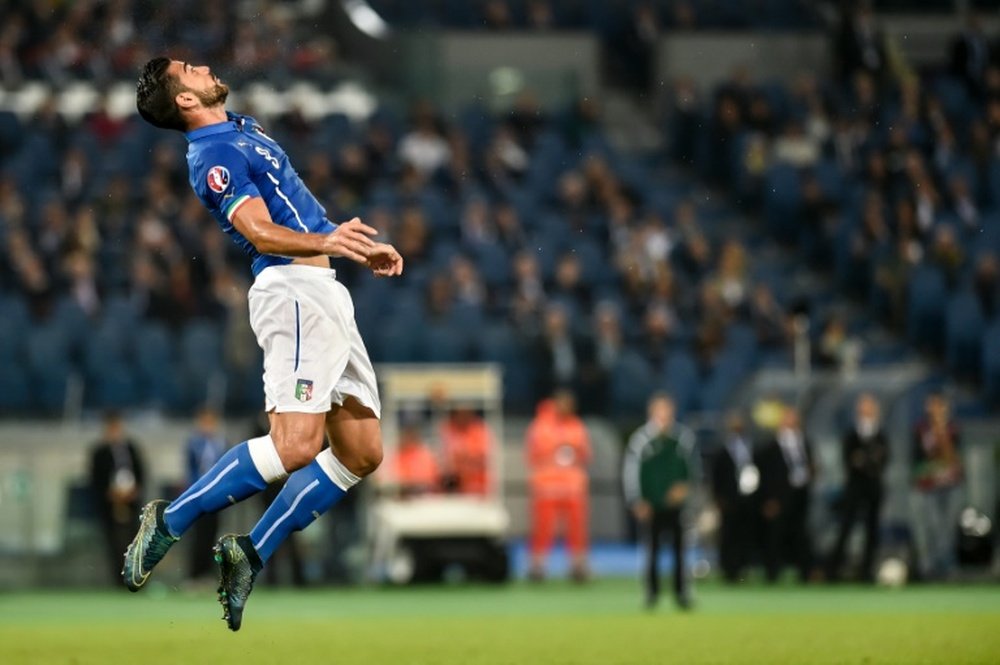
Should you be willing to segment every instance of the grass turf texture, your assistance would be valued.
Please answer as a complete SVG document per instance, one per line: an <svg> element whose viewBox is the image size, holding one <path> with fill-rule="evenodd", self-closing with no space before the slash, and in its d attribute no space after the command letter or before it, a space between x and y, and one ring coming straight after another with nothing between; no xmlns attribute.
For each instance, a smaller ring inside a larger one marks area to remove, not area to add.
<svg viewBox="0 0 1000 665"><path fill-rule="evenodd" d="M521 584L503 588L450 588L277 591L258 589L249 602L242 631L233 635L226 630L212 592L172 592L154 587L134 596L121 592L47 592L0 594L0 662L4 665L161 665L315 663L382 665L511 665L710 663L1000 663L1000 589L995 586L961 587L918 587L896 590L843 587L728 588L713 584L699 588L697 610L687 615L675 611L668 596L656 612L641 611L636 584L623 581L600 581L581 588L554 581L538 588Z"/></svg>

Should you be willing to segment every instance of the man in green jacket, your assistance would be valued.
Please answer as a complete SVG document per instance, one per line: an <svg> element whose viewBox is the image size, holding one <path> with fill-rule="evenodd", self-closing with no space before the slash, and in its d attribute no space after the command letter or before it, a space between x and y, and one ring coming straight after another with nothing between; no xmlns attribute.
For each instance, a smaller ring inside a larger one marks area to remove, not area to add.
<svg viewBox="0 0 1000 665"><path fill-rule="evenodd" d="M682 509L688 496L691 473L689 460L694 448L694 435L690 430L676 423L674 402L671 397L662 392L652 396L648 404L648 421L631 436L625 454L623 468L623 484L626 502L640 526L646 546L647 564L645 580L646 604L650 609L657 604L659 592L659 543L661 534L668 530L673 537L674 571L674 588L677 604L687 610L691 602L684 562L684 529L682 521Z"/></svg>

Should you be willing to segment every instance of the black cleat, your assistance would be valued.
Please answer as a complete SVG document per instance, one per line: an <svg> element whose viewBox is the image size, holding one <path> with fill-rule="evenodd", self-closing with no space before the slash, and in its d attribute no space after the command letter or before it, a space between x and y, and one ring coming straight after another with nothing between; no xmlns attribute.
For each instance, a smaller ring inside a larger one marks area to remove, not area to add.
<svg viewBox="0 0 1000 665"><path fill-rule="evenodd" d="M213 549L215 560L219 567L220 580L218 590L218 600L224 611L223 617L231 631L238 631L241 627L243 611L256 577L263 565L248 535L229 534L222 537Z"/></svg>
<svg viewBox="0 0 1000 665"><path fill-rule="evenodd" d="M170 534L164 522L163 514L169 502L162 500L154 500L145 505L141 512L138 532L126 550L122 575L124 583L130 591L136 592L144 585L152 571L170 548L179 538Z"/></svg>

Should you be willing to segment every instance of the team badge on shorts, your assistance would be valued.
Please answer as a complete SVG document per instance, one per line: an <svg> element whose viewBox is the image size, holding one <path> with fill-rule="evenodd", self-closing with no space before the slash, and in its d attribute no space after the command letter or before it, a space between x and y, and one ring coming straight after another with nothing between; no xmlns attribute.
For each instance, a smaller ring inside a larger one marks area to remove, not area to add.
<svg viewBox="0 0 1000 665"><path fill-rule="evenodd" d="M295 387L295 398L301 402L306 402L312 399L313 393L313 381L303 379L299 379Z"/></svg>
<svg viewBox="0 0 1000 665"><path fill-rule="evenodd" d="M228 169L222 166L217 165L210 168L207 174L207 183L209 188L216 193L222 193L228 186L230 182L230 175Z"/></svg>

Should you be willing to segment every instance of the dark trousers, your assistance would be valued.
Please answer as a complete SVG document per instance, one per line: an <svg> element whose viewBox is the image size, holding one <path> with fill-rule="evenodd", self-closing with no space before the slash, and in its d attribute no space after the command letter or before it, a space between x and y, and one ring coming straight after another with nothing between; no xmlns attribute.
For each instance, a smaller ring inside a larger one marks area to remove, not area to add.
<svg viewBox="0 0 1000 665"><path fill-rule="evenodd" d="M189 554L189 578L194 579L214 575L215 571L213 560L213 553L212 549L215 543L218 530L219 518L218 513L206 513L197 519L190 529L191 539Z"/></svg>
<svg viewBox="0 0 1000 665"><path fill-rule="evenodd" d="M725 579L731 583L740 580L749 561L751 547L752 527L754 516L748 501L739 501L736 505L720 509L719 542L719 563Z"/></svg>
<svg viewBox="0 0 1000 665"><path fill-rule="evenodd" d="M645 525L644 533L647 561L645 584L647 598L651 603L658 598L660 585L659 566L660 540L665 532L669 532L672 538L674 560L673 585L676 598L680 601L686 600L687 593L684 554L684 532L682 527L680 510L656 510Z"/></svg>
<svg viewBox="0 0 1000 665"><path fill-rule="evenodd" d="M879 526L883 489L880 484L851 482L845 487L839 533L828 563L828 576L832 579L838 578L844 562L847 541L856 523L860 520L864 526L864 544L861 574L864 579L872 579L874 562L879 547Z"/></svg>
<svg viewBox="0 0 1000 665"><path fill-rule="evenodd" d="M139 519L138 510L130 510L127 521L122 521L109 518L102 518L101 524L105 539L108 569L115 583L120 585L121 572L123 565L125 552L135 534Z"/></svg>
<svg viewBox="0 0 1000 665"><path fill-rule="evenodd" d="M764 550L765 574L769 581L776 581L784 566L790 564L797 568L800 578L804 581L808 579L813 565L811 540L808 528L808 492L798 491L781 503L779 514L772 518L765 519Z"/></svg>

